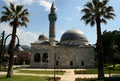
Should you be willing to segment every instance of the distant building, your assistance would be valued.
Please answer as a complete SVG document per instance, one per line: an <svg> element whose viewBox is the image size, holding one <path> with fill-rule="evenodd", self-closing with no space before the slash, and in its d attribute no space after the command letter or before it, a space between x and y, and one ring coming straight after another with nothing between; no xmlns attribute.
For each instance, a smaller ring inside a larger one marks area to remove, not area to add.
<svg viewBox="0 0 120 81"><path fill-rule="evenodd" d="M94 47L89 44L87 39L83 32L82 32L79 30L74 29L68 30L62 35L60 42L56 41L55 38L56 34L55 33L56 26L55 28L55 23L57 19L57 14L56 16L54 4L52 4L51 11L49 15L50 26L49 29L49 40L47 37L44 33L42 34L38 37L38 41L36 41L33 43L31 43L32 56L31 57L30 67L48 68L55 68L53 67L62 68L89 68L94 67Z"/></svg>

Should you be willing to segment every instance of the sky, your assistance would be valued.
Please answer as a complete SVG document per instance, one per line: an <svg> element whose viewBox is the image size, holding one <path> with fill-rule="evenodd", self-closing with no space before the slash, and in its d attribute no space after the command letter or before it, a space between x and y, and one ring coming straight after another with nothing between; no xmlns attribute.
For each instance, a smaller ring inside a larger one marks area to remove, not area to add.
<svg viewBox="0 0 120 81"><path fill-rule="evenodd" d="M56 25L56 38L59 42L60 41L62 34L66 31L70 29L77 29L83 32L86 36L90 44L95 44L96 42L96 26L91 27L90 25L85 25L84 21L81 20L81 18L83 15L82 11L80 10L84 8L84 4L87 2L91 1L93 0L0 0L0 16L2 16L1 13L3 10L2 6L9 6L9 2L12 2L16 4L20 4L24 5L24 9L28 9L28 10L30 14L28 17L30 21L27 25L27 29L26 27L19 27L17 30L17 34L20 40L20 44L23 45L29 45L30 47L30 43L37 41L40 34L45 33L48 37L49 35L49 25L48 14L50 13L50 9L52 2L54 2L56 9L57 18ZM120 24L119 26L120 20L120 0L109 0L108 5L109 6L113 6L114 10L114 12L116 15L114 19L115 20L107 20L107 24L102 24L101 28L102 32L105 30L109 31L118 30L120 29ZM0 36L3 30L4 30L6 34L6 36L12 32L12 27L9 26L9 22L7 23L0 23ZM7 41L8 44L10 39L10 37Z"/></svg>

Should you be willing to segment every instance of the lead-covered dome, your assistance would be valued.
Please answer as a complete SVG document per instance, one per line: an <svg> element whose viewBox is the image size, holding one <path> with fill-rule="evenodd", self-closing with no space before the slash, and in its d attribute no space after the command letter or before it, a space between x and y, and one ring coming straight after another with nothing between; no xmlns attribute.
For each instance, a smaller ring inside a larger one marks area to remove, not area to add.
<svg viewBox="0 0 120 81"><path fill-rule="evenodd" d="M73 30L68 30L62 35L60 43L63 45L68 45L77 46L81 46L88 45L88 42L86 37L83 32L79 31L81 30L71 29Z"/></svg>
<svg viewBox="0 0 120 81"><path fill-rule="evenodd" d="M43 41L49 40L48 39L47 37L44 33L42 34L38 37L38 40Z"/></svg>
<svg viewBox="0 0 120 81"><path fill-rule="evenodd" d="M44 34L41 34L38 38L38 40L33 43L38 43L44 45L48 45L49 43L47 36L43 33Z"/></svg>

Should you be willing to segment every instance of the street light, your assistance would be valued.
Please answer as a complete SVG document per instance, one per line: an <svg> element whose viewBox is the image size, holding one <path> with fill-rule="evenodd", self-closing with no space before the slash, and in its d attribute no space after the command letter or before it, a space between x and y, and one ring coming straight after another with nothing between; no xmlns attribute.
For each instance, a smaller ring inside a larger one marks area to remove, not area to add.
<svg viewBox="0 0 120 81"><path fill-rule="evenodd" d="M2 36L1 51L0 58L0 70L1 68L2 60L4 56L5 47L7 38L13 35L11 34L7 35L4 39L5 33L5 31L3 31ZM14 48L11 50L9 51L16 53L14 52L24 51L21 47L19 43L20 43L19 40L18 36L16 34L15 37L16 37L18 41L15 47L16 48Z"/></svg>
<svg viewBox="0 0 120 81"><path fill-rule="evenodd" d="M1 42L0 55L0 70L1 70L2 58L3 51L2 48L3 50L3 45L5 32L4 30L2 33L2 37L1 35L2 39L0 42Z"/></svg>
<svg viewBox="0 0 120 81"><path fill-rule="evenodd" d="M58 74L58 70L59 62L58 64L60 57L54 53L54 81L57 81L58 77L56 77L56 71L57 69L57 74ZM57 65L57 68L56 67Z"/></svg>
<svg viewBox="0 0 120 81"><path fill-rule="evenodd" d="M56 54L54 52L54 81L56 81L55 71L56 67Z"/></svg>

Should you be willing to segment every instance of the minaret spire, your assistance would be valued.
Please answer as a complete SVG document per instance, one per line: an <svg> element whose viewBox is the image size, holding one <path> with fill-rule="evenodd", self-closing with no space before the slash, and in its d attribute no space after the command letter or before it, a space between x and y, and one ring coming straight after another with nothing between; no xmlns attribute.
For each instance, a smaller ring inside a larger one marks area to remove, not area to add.
<svg viewBox="0 0 120 81"><path fill-rule="evenodd" d="M54 3L53 1L51 8L51 10L49 16L50 25L49 26L49 39L50 45L55 45L55 36L56 34L55 35L56 31L55 28L56 30L55 23L56 19L57 21L57 16L55 10Z"/></svg>
<svg viewBox="0 0 120 81"><path fill-rule="evenodd" d="M53 1L51 8L54 8L54 3Z"/></svg>
<svg viewBox="0 0 120 81"><path fill-rule="evenodd" d="M55 14L55 8L54 3L53 1L51 8L51 12L49 13L54 14Z"/></svg>

